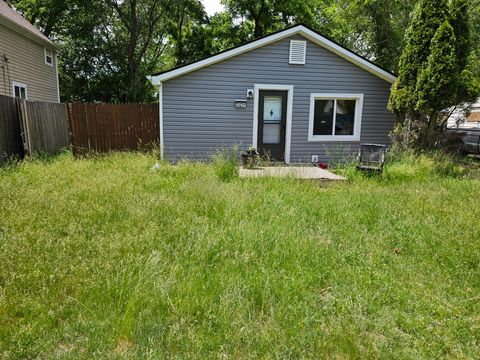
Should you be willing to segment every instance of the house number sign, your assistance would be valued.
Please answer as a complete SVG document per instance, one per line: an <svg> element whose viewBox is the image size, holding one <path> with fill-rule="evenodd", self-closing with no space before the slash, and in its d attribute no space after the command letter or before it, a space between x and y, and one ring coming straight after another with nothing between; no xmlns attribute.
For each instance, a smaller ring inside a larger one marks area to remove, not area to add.
<svg viewBox="0 0 480 360"><path fill-rule="evenodd" d="M247 107L247 100L235 100L234 104L234 108L239 109L246 109Z"/></svg>

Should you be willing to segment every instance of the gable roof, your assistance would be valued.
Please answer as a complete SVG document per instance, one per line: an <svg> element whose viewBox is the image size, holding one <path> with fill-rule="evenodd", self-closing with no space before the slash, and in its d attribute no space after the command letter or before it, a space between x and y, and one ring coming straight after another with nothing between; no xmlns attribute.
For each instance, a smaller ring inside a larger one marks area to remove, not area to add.
<svg viewBox="0 0 480 360"><path fill-rule="evenodd" d="M19 13L10 7L2 0L0 0L0 23L15 30L25 36L43 44L55 48L55 44L38 29L28 21Z"/></svg>
<svg viewBox="0 0 480 360"><path fill-rule="evenodd" d="M346 48L334 41L324 36L304 25L300 24L285 29L265 36L247 43L224 51L192 63L166 71L158 73L148 77L154 86L158 86L163 82L182 75L222 61L286 38L297 34L302 36L316 44L332 52L363 69L384 80L390 83L394 83L396 79L396 75L384 69L370 61L364 57Z"/></svg>

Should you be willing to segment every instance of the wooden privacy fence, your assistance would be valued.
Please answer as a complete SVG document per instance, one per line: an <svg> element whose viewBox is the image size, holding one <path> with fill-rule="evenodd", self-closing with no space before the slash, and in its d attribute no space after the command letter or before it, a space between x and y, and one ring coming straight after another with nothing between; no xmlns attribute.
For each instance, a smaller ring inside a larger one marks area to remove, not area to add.
<svg viewBox="0 0 480 360"><path fill-rule="evenodd" d="M0 96L0 164L3 164L8 157L15 156L21 158L26 154L43 153L54 154L70 145L67 113L65 104L38 102L33 102L5 96Z"/></svg>
<svg viewBox="0 0 480 360"><path fill-rule="evenodd" d="M24 147L28 154L41 153L55 154L60 150L70 145L67 112L66 105L61 103L33 102L20 100L20 110Z"/></svg>
<svg viewBox="0 0 480 360"><path fill-rule="evenodd" d="M20 122L17 99L5 96L0 96L0 165L2 165L9 156L23 157L24 151L22 142Z"/></svg>
<svg viewBox="0 0 480 360"><path fill-rule="evenodd" d="M74 103L68 105L68 113L73 149L75 154L81 154L89 151L102 152L106 152L112 150L137 150L143 147L147 148L159 143L159 112L157 104L90 104Z"/></svg>
<svg viewBox="0 0 480 360"><path fill-rule="evenodd" d="M5 96L0 96L0 166L9 156L15 156L21 158L26 154L43 153L54 154L72 144L74 154L81 154L89 151L98 152L107 152L113 150L137 150L151 147L159 143L159 112L157 104L65 104L27 101Z"/></svg>

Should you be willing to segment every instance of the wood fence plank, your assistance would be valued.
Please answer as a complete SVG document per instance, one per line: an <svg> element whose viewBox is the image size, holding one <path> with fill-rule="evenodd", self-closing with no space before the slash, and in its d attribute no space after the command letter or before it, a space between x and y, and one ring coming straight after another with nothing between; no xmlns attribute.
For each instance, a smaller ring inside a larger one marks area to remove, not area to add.
<svg viewBox="0 0 480 360"><path fill-rule="evenodd" d="M23 144L21 136L21 132L20 119L18 109L18 101L14 98L6 96L0 96L0 166L10 157L13 156L20 158L22 158L24 154Z"/></svg>

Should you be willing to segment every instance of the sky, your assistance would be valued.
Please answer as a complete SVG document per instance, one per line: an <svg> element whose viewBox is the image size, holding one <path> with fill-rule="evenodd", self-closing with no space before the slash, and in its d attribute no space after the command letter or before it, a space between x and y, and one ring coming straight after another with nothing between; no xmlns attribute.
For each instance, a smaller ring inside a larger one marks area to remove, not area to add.
<svg viewBox="0 0 480 360"><path fill-rule="evenodd" d="M208 15L210 16L217 12L219 12L223 10L223 5L220 4L220 0L202 0L202 2Z"/></svg>

